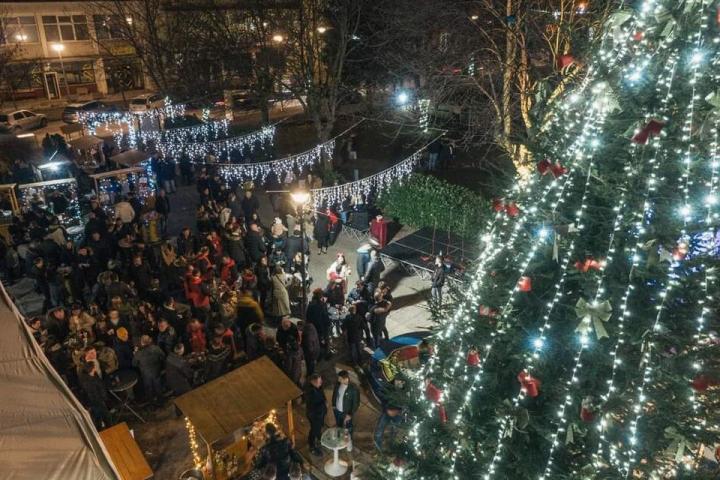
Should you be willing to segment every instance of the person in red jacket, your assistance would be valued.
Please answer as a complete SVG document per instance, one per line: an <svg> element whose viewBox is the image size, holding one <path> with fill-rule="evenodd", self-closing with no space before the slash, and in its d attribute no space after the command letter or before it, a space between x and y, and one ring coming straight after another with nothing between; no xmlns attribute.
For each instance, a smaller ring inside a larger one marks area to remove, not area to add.
<svg viewBox="0 0 720 480"><path fill-rule="evenodd" d="M206 352L207 347L207 343L204 325L196 317L188 325L188 337L192 353L198 354Z"/></svg>
<svg viewBox="0 0 720 480"><path fill-rule="evenodd" d="M229 286L231 286L234 284L238 277L238 272L235 261L226 254L222 256L222 261L220 273L220 280Z"/></svg>
<svg viewBox="0 0 720 480"><path fill-rule="evenodd" d="M193 308L193 313L198 317L202 319L206 319L210 311L210 304L209 285L205 282L198 269L193 269L191 277L186 275L186 288L187 296Z"/></svg>

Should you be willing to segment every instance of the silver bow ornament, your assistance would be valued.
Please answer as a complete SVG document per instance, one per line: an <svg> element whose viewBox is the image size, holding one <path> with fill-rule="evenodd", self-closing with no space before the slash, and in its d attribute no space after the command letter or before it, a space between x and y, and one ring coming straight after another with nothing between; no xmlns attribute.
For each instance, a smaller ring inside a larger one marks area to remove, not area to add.
<svg viewBox="0 0 720 480"><path fill-rule="evenodd" d="M673 457L676 464L682 460L686 450L692 451L692 444L683 435L679 433L675 427L670 426L665 429L665 438L671 442L665 451L668 456Z"/></svg>
<svg viewBox="0 0 720 480"><path fill-rule="evenodd" d="M606 301L589 303L581 297L576 304L575 310L578 317L582 320L576 329L576 331L584 335L588 335L593 328L594 328L598 340L604 338L610 338L603 323L608 321L612 315L612 307L609 301Z"/></svg>

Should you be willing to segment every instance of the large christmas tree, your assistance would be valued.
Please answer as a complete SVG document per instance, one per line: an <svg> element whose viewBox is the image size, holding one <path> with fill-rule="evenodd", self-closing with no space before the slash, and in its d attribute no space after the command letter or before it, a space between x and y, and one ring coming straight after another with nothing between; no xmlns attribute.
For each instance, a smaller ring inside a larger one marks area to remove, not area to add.
<svg viewBox="0 0 720 480"><path fill-rule="evenodd" d="M585 59L582 79L566 92L562 106L552 111L551 121L536 132L530 148L538 162L535 176L516 185L495 203L495 215L483 234L484 248L476 271L453 312L438 312L438 327L430 339L434 353L421 371L408 374L405 392L395 393L408 409L408 429L387 451L386 462L376 467L377 476L388 479L515 479L717 478L703 458L720 438L718 415L718 254L718 181L720 173L720 16L718 2L705 0L645 0L629 3L609 19L600 45Z"/></svg>

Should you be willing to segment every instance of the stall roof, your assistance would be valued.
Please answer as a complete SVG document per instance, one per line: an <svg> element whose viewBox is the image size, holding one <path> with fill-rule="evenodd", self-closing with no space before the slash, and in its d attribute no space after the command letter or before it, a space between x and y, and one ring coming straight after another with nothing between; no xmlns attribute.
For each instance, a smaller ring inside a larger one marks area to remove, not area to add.
<svg viewBox="0 0 720 480"><path fill-rule="evenodd" d="M268 357L264 356L177 398L175 403L185 416L189 418L196 430L207 443L212 444L240 429L248 426L258 418L268 413L270 410L284 408L287 402L299 397L303 393Z"/></svg>
<svg viewBox="0 0 720 480"><path fill-rule="evenodd" d="M48 480L119 480L120 476L114 468L87 413L60 378L33 339L24 323L24 318L10 300L4 288L0 286L0 347L0 447L2 462L0 477L21 480L39 479Z"/></svg>
<svg viewBox="0 0 720 480"><path fill-rule="evenodd" d="M119 169L100 173L92 174L88 177L95 179L100 179L108 177L114 177L120 175L125 175L133 173L144 173L145 169L142 167L131 167L127 168ZM1 184L0 188L2 188Z"/></svg>
<svg viewBox="0 0 720 480"><path fill-rule="evenodd" d="M111 160L121 165L129 167L133 167L150 158L150 154L141 151L135 150L129 150L124 152L117 154L111 157Z"/></svg>
<svg viewBox="0 0 720 480"><path fill-rule="evenodd" d="M76 178L66 178L64 179L59 179L40 182L31 183L25 184L21 184L17 187L20 189L33 188L48 186L51 186L70 183L75 183L77 182Z"/></svg>
<svg viewBox="0 0 720 480"><path fill-rule="evenodd" d="M88 135L67 141L72 148L79 150L87 150L98 145L102 144L105 140L92 135Z"/></svg>

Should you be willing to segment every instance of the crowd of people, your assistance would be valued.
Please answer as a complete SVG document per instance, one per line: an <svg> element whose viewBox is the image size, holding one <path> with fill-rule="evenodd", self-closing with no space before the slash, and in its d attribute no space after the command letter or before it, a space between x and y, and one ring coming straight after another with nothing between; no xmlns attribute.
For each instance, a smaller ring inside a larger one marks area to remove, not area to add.
<svg viewBox="0 0 720 480"><path fill-rule="evenodd" d="M297 385L306 388L311 450L320 455L319 442L326 411L317 364L332 357L345 341L353 364L360 365L365 347L374 348L387 336L386 319L392 307L391 289L379 279L384 268L375 249L355 266L358 280L349 286L352 270L342 253L337 253L320 282L327 287L312 290L304 313L302 297L312 283L308 269L309 256L326 254L340 232L342 215L333 207L299 212L286 195L276 195L270 199L276 216L268 227L259 216L260 203L251 184L231 186L211 170L203 168L194 174L199 197L195 225L187 224L176 238L167 237L168 224L174 213L172 194L177 189L166 167L161 165L158 192L143 200L132 193L118 196L112 209L92 199L81 239L71 238L50 210L39 202L15 219L10 230L12 241L1 242L2 271L7 285L29 274L42 301L42 313L27 320L32 333L59 374L86 405L99 429L108 427L115 421L110 395L134 377L138 384L131 394L136 402L157 406L248 361L267 355L276 362ZM340 372L331 405L337 424L352 431L352 416L358 408L358 388L349 383L347 372ZM288 478L284 471L276 478ZM297 322L290 317L305 317Z"/></svg>

